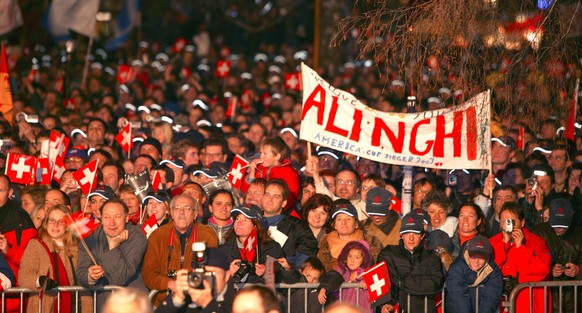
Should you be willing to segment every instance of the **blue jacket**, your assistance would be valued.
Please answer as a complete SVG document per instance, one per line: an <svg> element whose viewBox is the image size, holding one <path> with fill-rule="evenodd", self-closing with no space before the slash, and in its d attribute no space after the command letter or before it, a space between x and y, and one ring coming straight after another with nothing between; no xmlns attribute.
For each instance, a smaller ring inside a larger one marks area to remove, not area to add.
<svg viewBox="0 0 582 313"><path fill-rule="evenodd" d="M484 278L476 286L472 286L478 278L478 273L472 270L469 266L465 257L465 253L462 253L452 264L446 276L446 304L445 308L446 312L476 312L476 290L478 287L479 301L478 313L495 313L499 309L503 288L503 280L501 271L491 258L488 262L490 272L487 274L483 273Z"/></svg>

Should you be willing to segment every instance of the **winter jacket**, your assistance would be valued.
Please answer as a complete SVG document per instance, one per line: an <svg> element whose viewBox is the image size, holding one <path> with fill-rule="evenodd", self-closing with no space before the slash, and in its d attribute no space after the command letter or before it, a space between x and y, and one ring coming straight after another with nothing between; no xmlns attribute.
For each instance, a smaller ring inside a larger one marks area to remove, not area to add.
<svg viewBox="0 0 582 313"><path fill-rule="evenodd" d="M564 235L558 236L548 222L546 222L533 227L532 232L544 239L551 252L552 258L552 268L556 263L565 266L566 263L572 263L582 267L582 229L574 227L570 227ZM574 312L574 298L573 289L563 287L561 300L563 312ZM559 310L560 303L559 288L552 288L553 306L554 310ZM582 273L575 277L569 277L565 275L558 277L554 277L550 274L551 280L560 281L578 280L582 279Z"/></svg>
<svg viewBox="0 0 582 313"><path fill-rule="evenodd" d="M231 218L230 222L226 225L222 226L217 225L213 217L210 217L207 224L216 234L218 239L218 244L221 245L225 243L226 239L226 234L231 230L233 226L233 222Z"/></svg>
<svg viewBox="0 0 582 313"><path fill-rule="evenodd" d="M258 164L255 171L255 178L263 178L269 181L275 179L282 179L288 184L289 192L284 210L286 212L291 209L294 208L299 198L300 190L300 178L298 172L291 165L291 160L285 159L280 163L282 164L269 167L268 168ZM241 191L246 194L251 182L248 176L243 181L241 187Z"/></svg>
<svg viewBox="0 0 582 313"><path fill-rule="evenodd" d="M385 247L389 245L397 245L400 239L399 231L400 231L401 222L399 214L392 210L388 211L387 219L384 223L378 226L374 225L370 219L367 219L364 223L364 233L368 235L372 236L376 238L382 243L382 247Z"/></svg>
<svg viewBox="0 0 582 313"><path fill-rule="evenodd" d="M262 244L259 239L258 250L259 257L256 263L265 265L267 257L268 255L276 259L285 257L285 255L279 244L272 240L268 241L266 244ZM229 239L223 245L219 247L227 257L228 264L232 263L236 259L242 259L238 248L237 238L234 236ZM247 283L265 283L264 278L257 276L253 270L244 282ZM280 272L282 268L277 262L276 265L276 273ZM276 274L276 278L280 275ZM232 273L233 276L236 273Z"/></svg>
<svg viewBox="0 0 582 313"><path fill-rule="evenodd" d="M28 213L17 206L15 202L9 199L3 207L0 207L0 230L7 240L8 248L5 258L12 271L16 277L17 282L21 259L25 249L30 239L37 237L37 231ZM17 294L12 295L7 295L6 304L6 312L19 312L20 301Z"/></svg>
<svg viewBox="0 0 582 313"><path fill-rule="evenodd" d="M339 239L337 231L334 230L324 236L319 245L319 250L317 256L322 262L327 272L333 270L337 265L337 258L340 252L348 242ZM374 263L382 249L382 243L377 238L363 233L360 229L357 229L350 240L365 240L370 246L370 250L372 258L372 263Z"/></svg>
<svg viewBox="0 0 582 313"><path fill-rule="evenodd" d="M479 297L478 302L479 306L478 313L495 313L499 308L501 300L503 285L503 276L501 271L492 259L489 259L487 264L478 272L471 269L468 264L468 254L465 250L462 257L458 257L453 263L447 273L446 280L446 312L477 312L477 306L476 294L478 293Z"/></svg>
<svg viewBox="0 0 582 313"><path fill-rule="evenodd" d="M305 222L293 216L279 215L281 216L265 218L265 222L269 225L264 228L274 227L288 237L285 243L283 244L282 249L290 263L292 263L297 269L309 256L317 256L318 248L318 243L311 230Z"/></svg>
<svg viewBox="0 0 582 313"><path fill-rule="evenodd" d="M106 235L102 226L96 229L90 236L85 239L86 244L97 262L105 271L105 275L97 280L94 285L89 285L88 270L94 264L84 247L79 242L79 259L76 271L76 276L80 285L87 288L114 285L128 287L133 287L147 292L147 288L144 284L141 272L142 263L147 243L147 239L144 233L136 226L128 222L125 227L128 231L128 239L115 248L110 250ZM98 307L104 303L107 293L102 293L98 295Z"/></svg>
<svg viewBox="0 0 582 313"><path fill-rule="evenodd" d="M168 277L169 271L176 271L182 268L191 269L192 259L192 251L191 247L192 241L205 241L208 248L214 248L218 246L218 241L215 233L207 226L195 222L193 226L197 234L188 236L184 249L184 259L182 267L180 265L182 248L181 243L176 233L173 220L167 224L156 229L149 237L147 243L147 249L144 258L142 271L144 282L149 289L166 290L168 282L174 279ZM163 301L164 293L160 293L154 300L154 305L158 306ZM173 245L171 249L169 244L171 236L173 239Z"/></svg>
<svg viewBox="0 0 582 313"><path fill-rule="evenodd" d="M281 301L284 307L282 312L286 312L290 309L292 309L294 313L322 313L322 306L319 302L318 297L319 288L308 288L306 292L305 289L291 289L290 300L286 298L289 294L287 289L283 289L281 294L285 301ZM280 272L281 282L286 284L307 283L306 278L296 270L281 270ZM305 309L305 297L307 294L307 312ZM288 302L290 304L289 308L286 307Z"/></svg>
<svg viewBox="0 0 582 313"><path fill-rule="evenodd" d="M376 301L379 305L388 303L389 304L399 303L400 309L409 312L425 312L425 297L428 304L426 312L435 312L434 301L435 295L440 292L443 287L444 281L444 276L443 267L439 257L431 251L424 249L422 244L418 247L414 249L412 253L405 248L402 240L400 240L399 245L389 246L385 247L380 253L378 257L378 262L385 261L388 267L391 284L391 289L389 294ZM408 296L410 293L410 310L408 310Z"/></svg>
<svg viewBox="0 0 582 313"><path fill-rule="evenodd" d="M503 240L503 232L489 239L493 249L493 257L495 262L500 268L504 277L508 276L517 278L519 283L528 282L545 281L549 280L551 265L551 257L550 250L546 244L544 239L534 234L527 229L523 227L524 238L524 242L518 249L513 242L505 244ZM538 288L533 288L533 312L544 312L544 289L540 287ZM517 312L529 312L529 292L527 288L521 291L517 296L516 306ZM551 293L548 293L548 311L551 311Z"/></svg>

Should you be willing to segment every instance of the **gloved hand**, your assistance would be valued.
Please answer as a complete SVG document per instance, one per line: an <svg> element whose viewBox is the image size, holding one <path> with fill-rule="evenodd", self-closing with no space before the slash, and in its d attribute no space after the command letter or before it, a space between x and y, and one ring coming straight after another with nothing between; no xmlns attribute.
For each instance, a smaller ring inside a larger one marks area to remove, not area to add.
<svg viewBox="0 0 582 313"><path fill-rule="evenodd" d="M46 282L46 290L52 289L58 287L58 283L49 277L48 277L44 275L40 275L38 279L40 287L44 285L46 280L48 279L48 282Z"/></svg>

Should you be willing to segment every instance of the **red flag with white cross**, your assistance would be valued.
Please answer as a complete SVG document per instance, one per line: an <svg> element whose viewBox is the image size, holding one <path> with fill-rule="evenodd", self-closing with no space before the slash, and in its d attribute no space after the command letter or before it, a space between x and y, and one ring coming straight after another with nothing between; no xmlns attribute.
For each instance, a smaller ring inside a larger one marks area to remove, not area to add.
<svg viewBox="0 0 582 313"><path fill-rule="evenodd" d="M33 176L36 164L36 158L32 156L20 154L8 153L5 169L5 173L10 179L12 183L27 185L34 181Z"/></svg>
<svg viewBox="0 0 582 313"><path fill-rule="evenodd" d="M70 140L65 134L54 131L51 131L50 135L49 146L49 160L51 164L55 164L57 157L65 158L65 157Z"/></svg>
<svg viewBox="0 0 582 313"><path fill-rule="evenodd" d="M225 78L229 76L231 67L231 61L225 60L220 60L217 62L217 66L215 74L217 78Z"/></svg>
<svg viewBox="0 0 582 313"><path fill-rule="evenodd" d="M51 175L51 179L55 180L56 182L60 184L61 182L61 178L66 169L66 168L64 164L64 158L58 155L52 167Z"/></svg>
<svg viewBox="0 0 582 313"><path fill-rule="evenodd" d="M78 211L70 215L68 215L69 219L68 223L73 229L73 233L82 238L86 238L92 234L94 230L98 228L100 224L95 220L86 214L81 211Z"/></svg>
<svg viewBox="0 0 582 313"><path fill-rule="evenodd" d="M295 72L297 73L289 73L285 75L285 87L288 89L301 91L301 77L299 72Z"/></svg>
<svg viewBox="0 0 582 313"><path fill-rule="evenodd" d="M39 184L47 185L50 184L51 180L51 175L49 163L49 159L47 158L38 158L36 159L36 163L35 176L34 183Z"/></svg>
<svg viewBox="0 0 582 313"><path fill-rule="evenodd" d="M97 164L98 160L96 159L73 173L73 177L77 182L81 189L84 194L88 195L97 185Z"/></svg>
<svg viewBox="0 0 582 313"><path fill-rule="evenodd" d="M244 178L244 175L249 164L250 163L239 155L236 155L232 163L228 176L233 188L240 189Z"/></svg>
<svg viewBox="0 0 582 313"><path fill-rule="evenodd" d="M161 177L160 172L161 171L155 170L152 179L152 187L154 192L157 192L161 190L164 190L164 188Z"/></svg>
<svg viewBox="0 0 582 313"><path fill-rule="evenodd" d="M386 263L384 261L379 263L367 270L363 273L361 275L365 282L368 287L368 293L370 302L374 302L386 294L390 291L390 280Z"/></svg>
<svg viewBox="0 0 582 313"><path fill-rule="evenodd" d="M124 152L128 152L133 146L133 142L131 136L131 124L129 123L128 122L116 136L115 139L119 144L123 150Z"/></svg>
<svg viewBox="0 0 582 313"><path fill-rule="evenodd" d="M158 228L157 220L155 214L152 214L146 221L141 228L142 231L146 236L148 239L150 235L155 230Z"/></svg>

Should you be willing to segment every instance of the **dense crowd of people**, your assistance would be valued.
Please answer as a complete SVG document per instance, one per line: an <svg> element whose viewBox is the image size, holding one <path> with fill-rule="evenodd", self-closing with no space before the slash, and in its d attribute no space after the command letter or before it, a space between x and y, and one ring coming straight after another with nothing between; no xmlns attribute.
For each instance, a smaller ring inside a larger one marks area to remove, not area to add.
<svg viewBox="0 0 582 313"><path fill-rule="evenodd" d="M130 287L143 291L161 290L152 302L159 312L246 312L241 297L259 295L268 311L277 310L280 303L302 311L306 301L312 313L339 299L338 287L344 282L360 282L362 287L341 291L341 298L365 311L438 311L437 300L446 281L446 311L496 312L517 284L525 282L580 280L582 259L582 190L582 131L576 131L576 141L563 139L564 116L552 117L544 112L521 119L501 117L491 139L492 171L414 169L411 211L405 215L398 205L404 172L398 165L384 164L319 146L308 156L305 142L299 140L302 107L300 87L291 81L301 62L312 63L310 53L281 47L276 55L272 49L250 57L231 53L228 48L202 45L204 50L187 41L165 49L142 41L131 57L109 54L101 48L91 52L86 73L80 57L37 46L9 62L14 108L13 120L1 119L0 165L8 167L7 154L40 155L53 133L66 135L71 141L64 158L65 171L50 183L27 186L12 183L8 176L0 173L0 278L2 289L18 286L44 292L28 297L27 311L49 311L58 306L66 313L79 304L84 312L93 311L90 293L82 294L78 303L70 293L61 292L59 300L49 291L58 286L81 286L92 289L111 285ZM320 70L332 85L349 90L374 109L386 112L405 112L409 86L394 72L380 78L369 63L349 63L333 74ZM428 75L419 89L419 110L452 107L470 96L444 71L442 76ZM548 293L533 287L533 303L525 290L516 295L518 312L553 310L573 311L581 290L565 288ZM388 266L391 290L379 300L370 304L361 275L368 268L384 260ZM269 284L276 283L319 283L318 289L281 294L283 301L260 287L236 293L235 283ZM83 195L73 173L94 160L98 160L96 189ZM66 217L80 211L99 227L85 239L79 240ZM249 162L239 187L233 187L226 178L236 154ZM132 130L133 148L126 153L114 138L128 122ZM107 292L98 291L97 308L107 310ZM9 311L18 310L19 299L8 297L5 303ZM151 216L157 228L152 233L140 230ZM204 241L203 257L190 247ZM506 97L508 90L498 90L499 100ZM23 66L30 61L32 68L23 72ZM150 189L157 176L160 185ZM145 183L134 183L145 174Z"/></svg>

